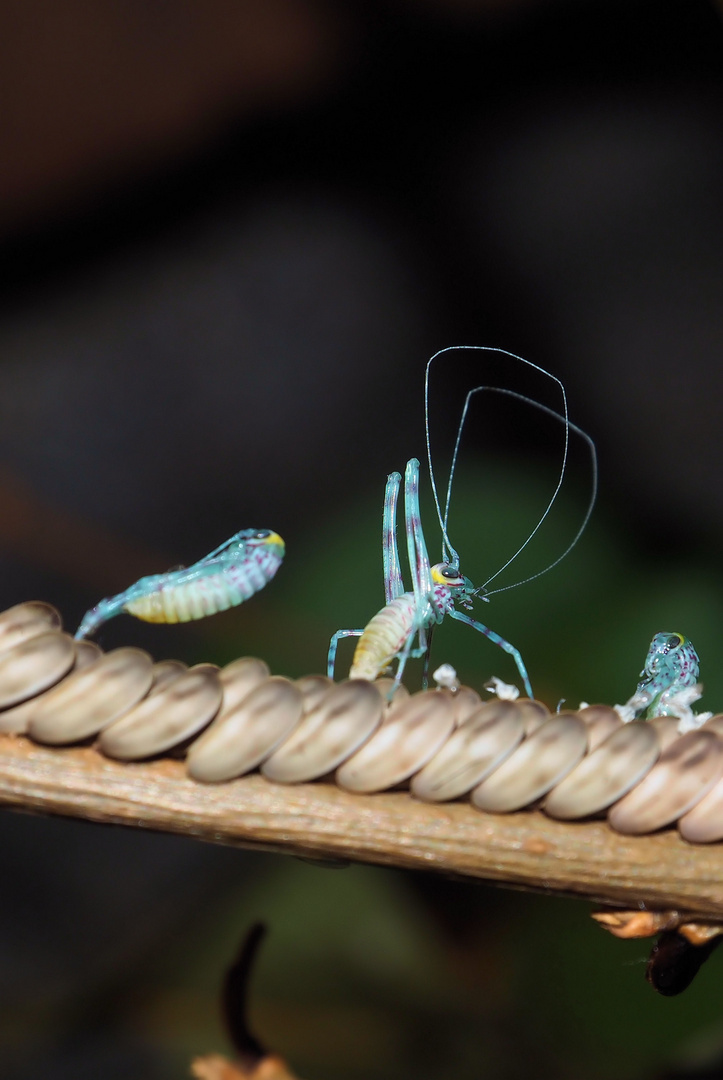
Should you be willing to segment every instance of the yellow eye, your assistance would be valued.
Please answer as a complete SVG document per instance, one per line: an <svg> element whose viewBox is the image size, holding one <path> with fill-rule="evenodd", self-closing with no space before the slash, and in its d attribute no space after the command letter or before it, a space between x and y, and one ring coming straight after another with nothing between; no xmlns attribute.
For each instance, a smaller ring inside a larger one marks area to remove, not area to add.
<svg viewBox="0 0 723 1080"><path fill-rule="evenodd" d="M260 530L255 533L254 539L262 540L267 545L275 544L281 546L285 546L281 537L275 532L268 530Z"/></svg>
<svg viewBox="0 0 723 1080"><path fill-rule="evenodd" d="M450 585L460 581L460 575L458 570L446 564L436 564L430 569L432 580L437 584Z"/></svg>

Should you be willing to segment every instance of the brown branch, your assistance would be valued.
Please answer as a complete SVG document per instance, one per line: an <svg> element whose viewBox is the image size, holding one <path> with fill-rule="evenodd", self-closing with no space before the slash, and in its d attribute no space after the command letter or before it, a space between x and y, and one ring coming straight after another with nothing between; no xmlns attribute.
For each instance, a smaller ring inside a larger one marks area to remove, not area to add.
<svg viewBox="0 0 723 1080"><path fill-rule="evenodd" d="M353 795L330 784L277 785L256 774L220 785L202 785L186 777L181 761L165 760L141 764L122 764L108 760L91 748L47 749L18 736L0 736L0 803L15 808L172 832L218 843L318 858L342 859L441 872L497 882L504 885L579 896L631 908L643 903L654 909L675 909L723 920L723 847L686 844L674 830L640 838L615 834L604 822L561 823L534 811L505 815L483 814L465 803L424 804L402 791L371 796Z"/></svg>

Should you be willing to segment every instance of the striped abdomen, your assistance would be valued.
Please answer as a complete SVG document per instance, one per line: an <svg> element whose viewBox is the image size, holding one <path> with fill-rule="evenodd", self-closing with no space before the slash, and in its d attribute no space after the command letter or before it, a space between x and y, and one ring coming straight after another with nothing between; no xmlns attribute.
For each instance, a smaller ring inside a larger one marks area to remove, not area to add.
<svg viewBox="0 0 723 1080"><path fill-rule="evenodd" d="M257 549L244 560L222 569L210 564L207 574L187 575L191 579L184 581L182 572L162 577L155 589L146 595L130 600L123 605L123 610L145 621L157 623L176 623L198 619L237 606L261 589L272 579L282 560L280 555L265 548Z"/></svg>
<svg viewBox="0 0 723 1080"><path fill-rule="evenodd" d="M355 652L349 678L375 679L379 674L398 654L416 628L414 624L415 612L415 598L413 592L407 592L392 600L370 620L358 642Z"/></svg>

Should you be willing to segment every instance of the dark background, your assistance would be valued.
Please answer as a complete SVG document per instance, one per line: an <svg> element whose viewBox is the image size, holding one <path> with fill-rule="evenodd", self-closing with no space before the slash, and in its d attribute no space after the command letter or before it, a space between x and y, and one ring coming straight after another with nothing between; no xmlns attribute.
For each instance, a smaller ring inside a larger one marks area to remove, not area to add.
<svg viewBox="0 0 723 1080"><path fill-rule="evenodd" d="M399 0L371 3L314 0L15 3L0 9L0 603L39 597L59 605L71 629L88 606L146 574L195 560L242 527L274 527L288 542L288 560L266 591L238 610L189 627L150 627L122 617L101 631L101 644L139 643L158 656L221 662L251 651L291 676L323 669L330 632L364 624L383 601L379 539L384 476L423 454L423 370L428 355L449 344L495 345L519 353L565 380L573 418L596 438L602 489L593 521L573 555L543 579L497 597L478 614L521 649L539 697L623 701L633 691L651 634L664 628L689 634L701 653L706 708L719 708L723 441L718 417L723 335L723 25L714 3L567 0ZM430 1077L661 1077L723 1045L716 956L682 999L657 999L641 977L647 947L606 940L582 905L362 867L337 874L285 860L108 828L3 814L0 961L2 1078L184 1077L190 1055L224 1046L215 1011L219 978L247 924L261 916L272 929L259 969L257 1018L263 1036L311 1079ZM478 403L466 431L454 500L453 535L465 572L479 584L508 558L544 509L560 464L561 430L530 411L491 399ZM556 407L555 390L517 365L461 351L436 362L432 420L435 456L442 478L465 392L477 383L501 381ZM500 585L546 565L574 535L590 489L584 451L576 447L565 494L530 553ZM491 672L513 679L510 661L463 626L442 627L434 651L477 687ZM440 541L430 505L422 507L433 557Z"/></svg>

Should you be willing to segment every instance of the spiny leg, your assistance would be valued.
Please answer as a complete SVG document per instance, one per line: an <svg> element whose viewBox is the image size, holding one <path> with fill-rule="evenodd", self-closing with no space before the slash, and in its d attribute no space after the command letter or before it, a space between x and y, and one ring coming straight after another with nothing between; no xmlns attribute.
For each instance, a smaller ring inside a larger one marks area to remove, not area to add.
<svg viewBox="0 0 723 1080"><path fill-rule="evenodd" d="M419 461L415 458L408 460L405 472L405 527L407 542L408 555L412 577L415 602L415 616L413 625L401 656L395 682L399 683L407 659L410 655L421 656L428 652L426 633L427 626L432 622L433 616L429 598L432 588L430 563L421 523L419 504ZM419 644L417 650L412 650L411 645L415 631L419 633Z"/></svg>
<svg viewBox="0 0 723 1080"><path fill-rule="evenodd" d="M498 634L479 622L453 609L450 613L451 617L468 625L485 635L490 640L513 657L524 685L528 697L533 698L533 693L525 665L518 650Z"/></svg>
<svg viewBox="0 0 723 1080"><path fill-rule="evenodd" d="M361 637L364 632L364 628L359 629L345 629L339 630L331 637L328 655L327 670L328 677L334 679L335 662L338 644L339 639L349 637Z"/></svg>
<svg viewBox="0 0 723 1080"><path fill-rule="evenodd" d="M385 493L383 517L383 566L385 593L385 598L387 604L404 592L396 535L396 519L398 495L401 482L401 476L397 471L388 476Z"/></svg>
<svg viewBox="0 0 723 1080"><path fill-rule="evenodd" d="M405 525L409 562L413 580L413 588L418 607L420 607L420 597L427 604L432 587L429 558L421 523L419 504L419 461L414 457L407 462L405 474Z"/></svg>

